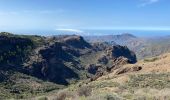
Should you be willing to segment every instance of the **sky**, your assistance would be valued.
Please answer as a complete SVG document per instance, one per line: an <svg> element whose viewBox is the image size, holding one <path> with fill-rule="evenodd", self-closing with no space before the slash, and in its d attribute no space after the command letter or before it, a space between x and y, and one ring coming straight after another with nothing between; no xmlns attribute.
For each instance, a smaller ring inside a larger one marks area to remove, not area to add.
<svg viewBox="0 0 170 100"><path fill-rule="evenodd" d="M94 30L92 29L101 30L111 30L109 29L118 30L123 30L121 29L130 30L170 30L170 0L0 0L0 31L5 31L38 30L44 30L63 31L80 32L84 32L81 30Z"/></svg>

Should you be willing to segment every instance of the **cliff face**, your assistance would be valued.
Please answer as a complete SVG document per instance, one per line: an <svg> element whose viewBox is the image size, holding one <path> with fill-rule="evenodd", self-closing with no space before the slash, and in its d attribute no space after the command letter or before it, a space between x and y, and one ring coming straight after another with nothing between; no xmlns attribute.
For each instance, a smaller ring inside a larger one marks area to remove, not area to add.
<svg viewBox="0 0 170 100"><path fill-rule="evenodd" d="M66 62L70 62L75 63L77 62L73 59L73 55L71 55L70 52L67 52L62 48L64 44L56 42L55 43L49 46L39 50L37 56L38 54L37 60L35 59L30 59L30 65L26 66L30 72L30 74L39 78L50 81L60 84L64 84L65 85L69 83L65 80L67 79L74 78L76 79L79 78L78 74L74 72L74 70L64 64ZM74 54L72 51L71 52L72 54ZM75 55L77 55L76 53ZM32 67L29 67L30 66Z"/></svg>
<svg viewBox="0 0 170 100"><path fill-rule="evenodd" d="M69 80L73 80L71 79L77 80L81 78L79 74L85 71L83 66L78 62L78 58L82 56L80 55L85 55L90 52L92 51L92 46L83 39L82 37L78 36L67 36L59 39L56 38L46 46L40 47L36 49L33 56L31 56L29 61L27 62L25 67L29 72L32 75L42 79L45 80L51 81L59 84L63 84L65 85L69 84Z"/></svg>
<svg viewBox="0 0 170 100"><path fill-rule="evenodd" d="M33 48L33 44L31 40L26 38L13 37L5 36L0 36L0 49L1 47L0 52L0 66L2 69L6 69L1 67L6 66L6 68L13 68L15 69L17 67L22 66L23 62L25 62L25 61Z"/></svg>
<svg viewBox="0 0 170 100"><path fill-rule="evenodd" d="M38 78L56 83L66 85L81 79L86 79L90 77L102 75L102 73L108 72L108 68L112 69L122 64L129 63L134 63L136 62L136 58L135 54L126 47L121 46L117 45L113 46L110 45L105 43L101 43L93 45L87 42L80 36L73 35L71 36L64 36L59 38L57 37L53 37L41 39L41 41L45 41L44 44L37 45L40 41L36 42L35 46L35 40L39 40L40 37L34 37L34 42L29 38L26 37L28 36L24 36L24 38L20 36L0 36L0 48L2 48L0 51L1 63L0 61L2 70L6 68L8 71L8 67L13 66L12 68L26 74L31 75Z"/></svg>
<svg viewBox="0 0 170 100"><path fill-rule="evenodd" d="M112 46L112 47L107 49L107 55L111 57L110 58L114 59L115 58L123 57L128 59L129 63L136 63L137 62L135 53L131 51L125 46L115 45L117 46Z"/></svg>

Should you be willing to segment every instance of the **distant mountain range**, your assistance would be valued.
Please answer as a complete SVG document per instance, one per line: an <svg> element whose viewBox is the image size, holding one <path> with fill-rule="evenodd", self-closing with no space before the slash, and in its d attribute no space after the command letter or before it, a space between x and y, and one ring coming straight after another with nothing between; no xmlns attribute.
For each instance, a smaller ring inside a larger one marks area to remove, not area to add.
<svg viewBox="0 0 170 100"><path fill-rule="evenodd" d="M92 43L95 42L105 42L117 44L124 46L126 46L130 49L136 53L138 59L142 59L146 57L150 57L159 55L170 51L170 36L159 37L143 38L145 37L140 38L142 37L137 37L133 35L128 33L123 33L125 34L117 35L112 35L96 36L86 36L84 37L87 41Z"/></svg>

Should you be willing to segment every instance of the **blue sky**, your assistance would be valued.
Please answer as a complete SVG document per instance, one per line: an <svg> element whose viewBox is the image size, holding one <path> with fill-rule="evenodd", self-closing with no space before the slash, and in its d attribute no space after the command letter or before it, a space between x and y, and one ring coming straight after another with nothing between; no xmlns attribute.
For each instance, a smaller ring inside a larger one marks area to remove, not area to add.
<svg viewBox="0 0 170 100"><path fill-rule="evenodd" d="M137 29L144 30L170 30L170 0L0 0L0 31L31 30L61 30L77 32L83 32L80 30L87 29L130 29L139 30Z"/></svg>

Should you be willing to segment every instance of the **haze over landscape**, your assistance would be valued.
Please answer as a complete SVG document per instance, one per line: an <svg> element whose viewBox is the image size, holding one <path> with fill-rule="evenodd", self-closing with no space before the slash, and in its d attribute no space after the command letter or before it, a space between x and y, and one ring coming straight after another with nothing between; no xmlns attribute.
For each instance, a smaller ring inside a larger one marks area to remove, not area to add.
<svg viewBox="0 0 170 100"><path fill-rule="evenodd" d="M0 83L0 100L170 100L170 20L169 22L170 14L170 0L0 0Z"/></svg>
<svg viewBox="0 0 170 100"><path fill-rule="evenodd" d="M91 33L89 34L102 34L99 30L113 30L113 31L108 33L109 34L116 34L114 31L115 30L124 30L124 32L139 31L167 31L169 35L170 28L169 17L170 17L169 10L169 6L170 1L166 0L128 0L124 1L116 0L110 0L106 1L100 0L86 0L82 1L68 0L52 0L48 1L44 0L31 0L27 1L19 0L0 0L0 30L5 31L19 33L34 33L46 35L51 34L51 35L60 34L61 30L62 33L66 31L80 33L84 32L88 34L89 31L85 30L96 30L99 32ZM138 35L143 34L139 32L132 34ZM159 34L163 34L167 35L167 33L160 32ZM148 32L144 35L149 35ZM152 32L149 33L153 34Z"/></svg>

